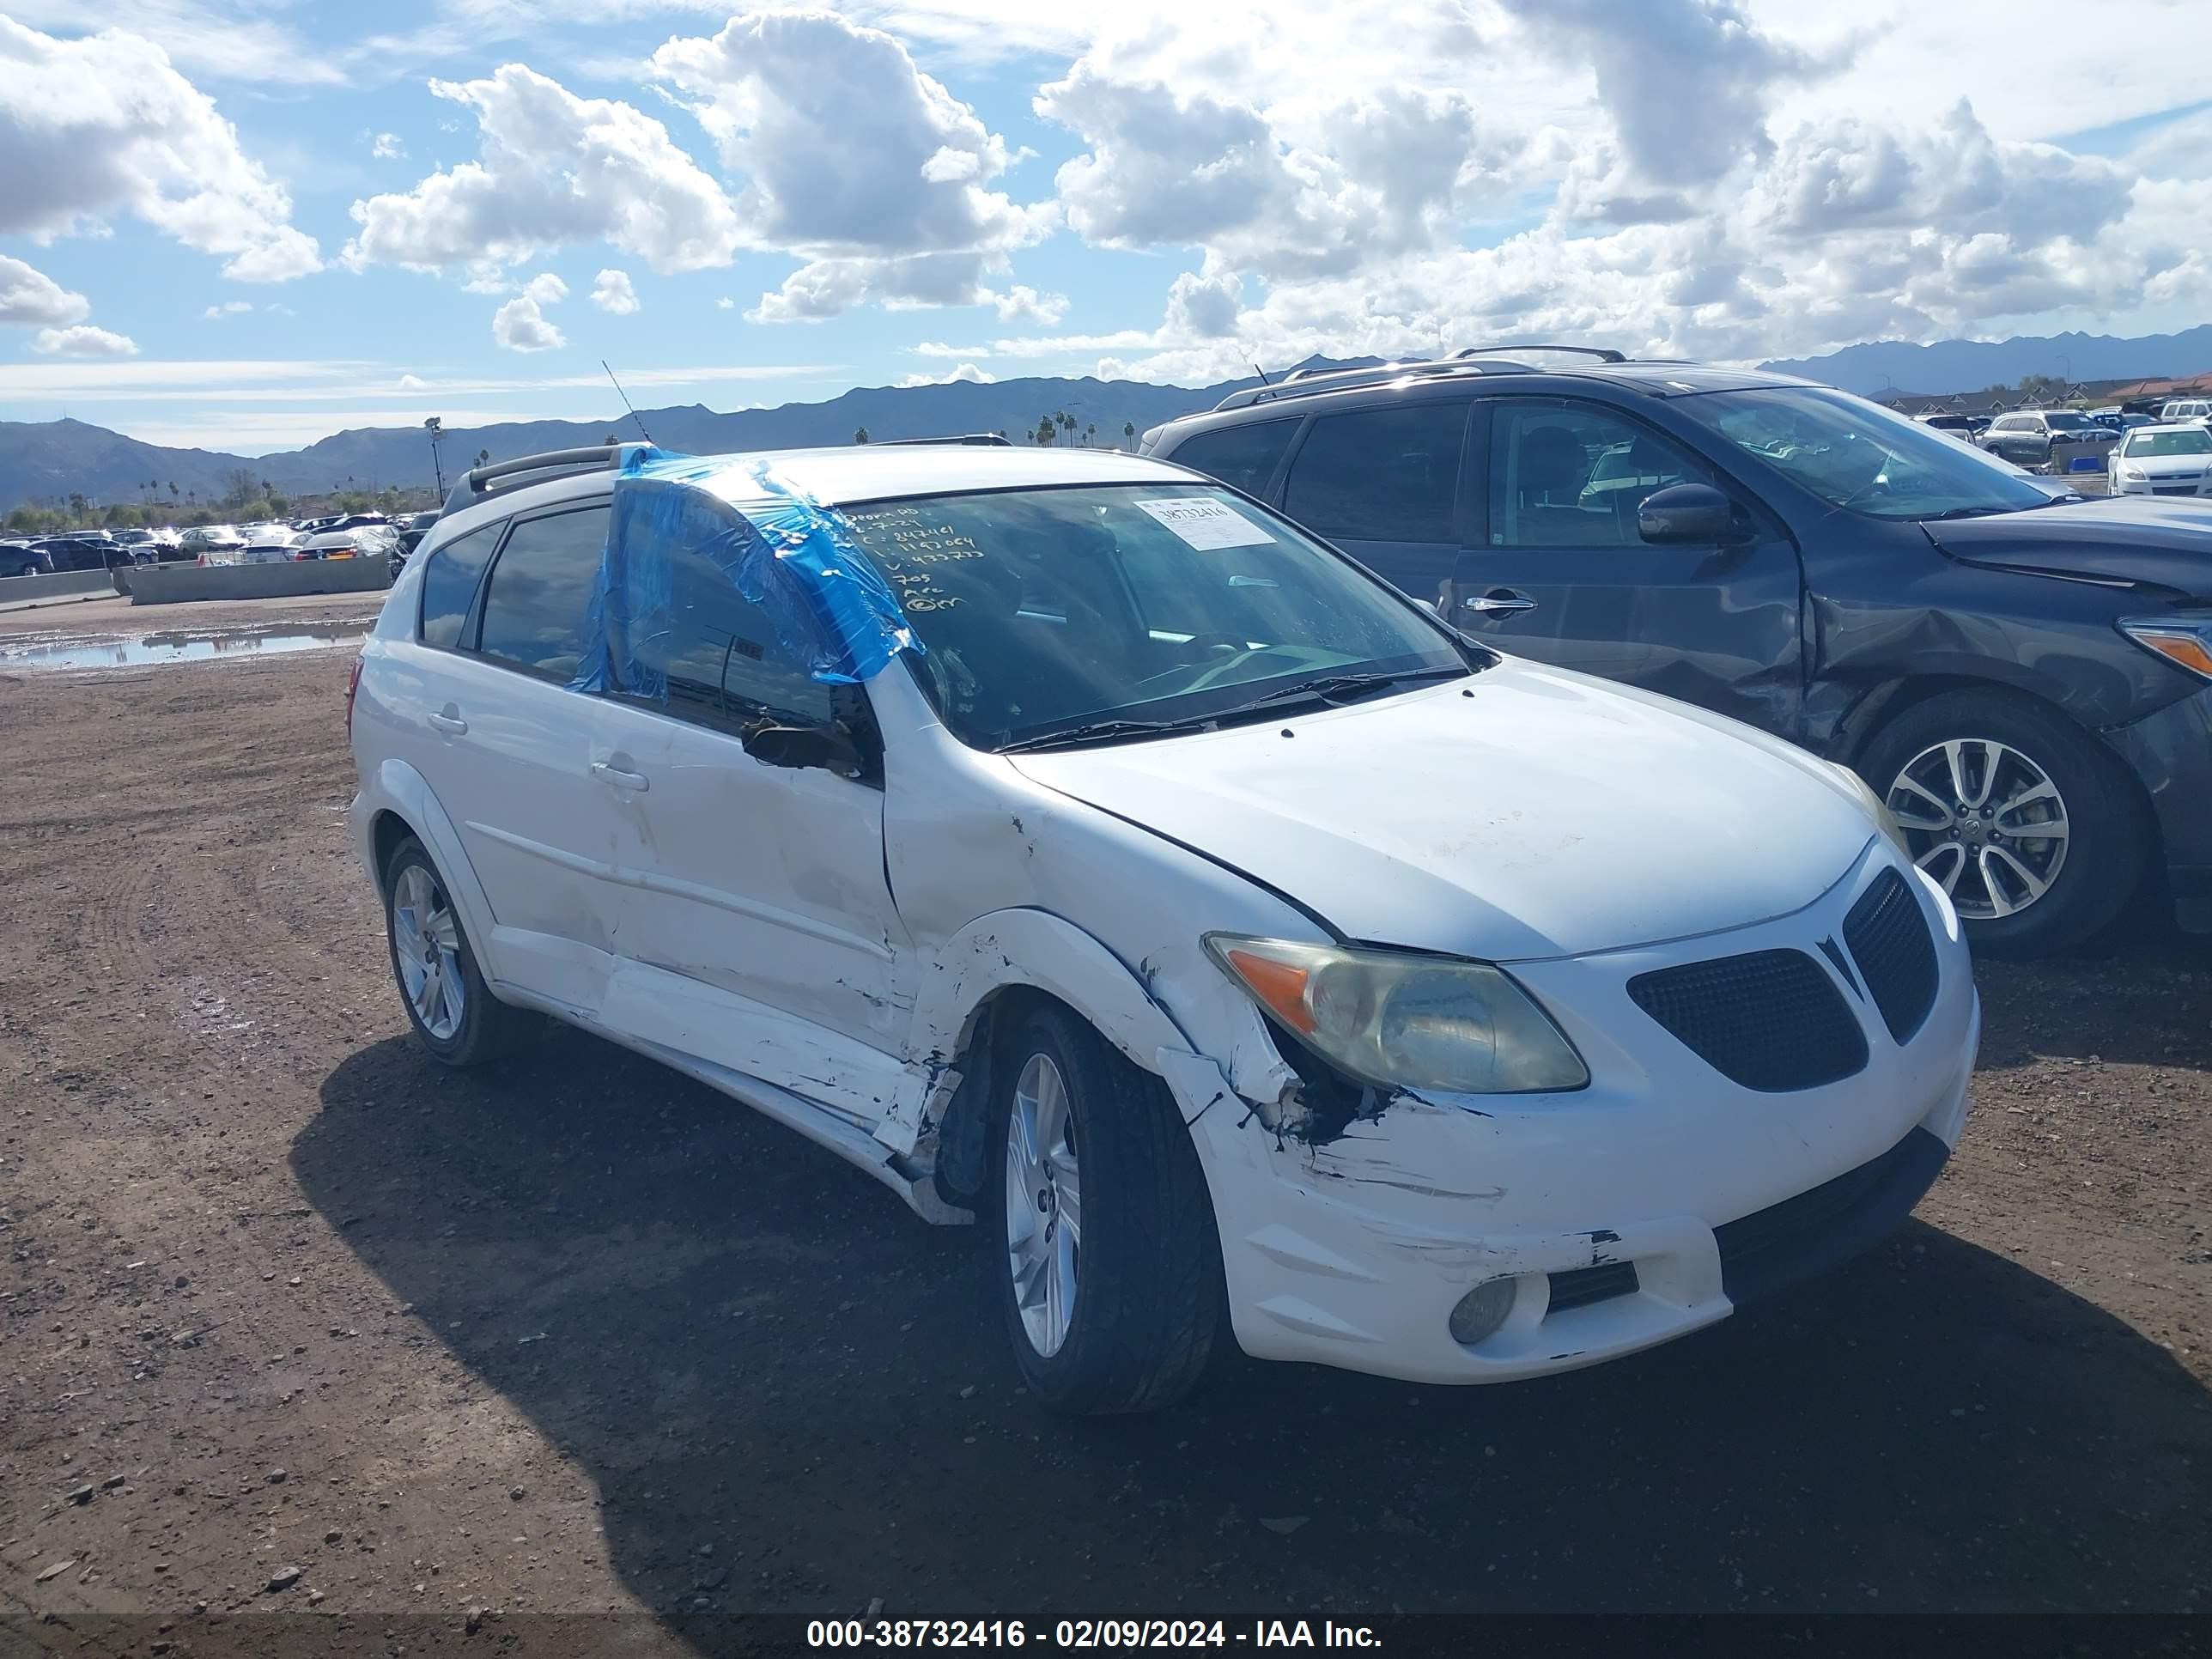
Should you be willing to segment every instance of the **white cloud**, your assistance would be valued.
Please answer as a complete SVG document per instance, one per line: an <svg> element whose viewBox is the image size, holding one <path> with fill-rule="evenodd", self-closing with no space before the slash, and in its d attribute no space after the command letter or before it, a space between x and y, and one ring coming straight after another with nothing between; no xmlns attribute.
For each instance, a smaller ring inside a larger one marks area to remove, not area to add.
<svg viewBox="0 0 2212 1659"><path fill-rule="evenodd" d="M665 273L726 264L741 240L740 224L723 189L673 142L664 125L625 102L580 97L521 64L507 64L484 80L430 82L433 93L472 111L479 125L480 158L433 173L406 193L378 195L354 204L351 214L361 228L342 257L356 269L382 261L422 270L468 267L478 281L496 280L496 270L574 243L607 242Z"/></svg>
<svg viewBox="0 0 2212 1659"><path fill-rule="evenodd" d="M590 297L592 304L614 315L631 315L640 310L640 301L630 277L623 270L609 268L598 271Z"/></svg>
<svg viewBox="0 0 2212 1659"><path fill-rule="evenodd" d="M22 260L0 254L0 324L61 325L77 323L89 314L90 306L84 295L66 289Z"/></svg>
<svg viewBox="0 0 2212 1659"><path fill-rule="evenodd" d="M211 100L174 70L160 47L143 37L112 31L76 40L58 40L0 15L0 231L39 238L97 231L109 212L128 211L193 249L226 258L223 274L238 280L277 283L320 269L317 243L291 226L289 196L240 146L236 131Z"/></svg>
<svg viewBox="0 0 2212 1659"><path fill-rule="evenodd" d="M736 301L729 296L722 296L717 298L714 303L718 309L728 310L735 308Z"/></svg>
<svg viewBox="0 0 2212 1659"><path fill-rule="evenodd" d="M404 144L398 134L388 132L380 132L375 135L372 142L371 153L375 159L403 159L407 154Z"/></svg>
<svg viewBox="0 0 2212 1659"><path fill-rule="evenodd" d="M1003 268L1007 252L1041 236L1053 221L1049 207L1023 209L987 185L1012 163L1006 144L937 80L919 70L897 39L823 11L740 14L713 37L670 40L653 54L652 70L688 100L737 185L736 209L751 245L790 253L807 262L748 315L763 321L817 320L871 301L898 306L975 304L983 299L982 276Z"/></svg>
<svg viewBox="0 0 2212 1659"><path fill-rule="evenodd" d="M275 82L293 88L346 84L348 75L331 55L319 53L283 22L249 15L238 4L201 3L199 0L100 0L95 20L103 29L125 32L153 40L175 64L226 81ZM77 34L88 26L88 9L82 0L9 0L7 11L19 23L64 34Z"/></svg>
<svg viewBox="0 0 2212 1659"><path fill-rule="evenodd" d="M894 384L901 388L960 382L987 385L994 383L995 377L978 368L975 363L963 362L955 368L942 375L932 375L922 373L912 373L900 377Z"/></svg>
<svg viewBox="0 0 2212 1659"><path fill-rule="evenodd" d="M139 347L127 337L88 324L65 327L41 329L33 339L33 349L44 356L88 358L118 358L136 356Z"/></svg>
<svg viewBox="0 0 2212 1659"><path fill-rule="evenodd" d="M567 284L555 274L544 273L528 280L520 295L498 307L492 319L492 333L495 343L505 349L526 353L559 349L568 344L563 332L544 316L544 308L557 303L568 296Z"/></svg>
<svg viewBox="0 0 2212 1659"><path fill-rule="evenodd" d="M219 320L226 317L251 313L254 308L251 302L241 301L231 301L206 307L203 315L208 320Z"/></svg>
<svg viewBox="0 0 2212 1659"><path fill-rule="evenodd" d="M1070 302L1066 295L1041 295L1032 288L1017 285L1004 292L987 293L986 296L995 308L1000 324L1030 321L1048 327L1058 325L1065 319Z"/></svg>

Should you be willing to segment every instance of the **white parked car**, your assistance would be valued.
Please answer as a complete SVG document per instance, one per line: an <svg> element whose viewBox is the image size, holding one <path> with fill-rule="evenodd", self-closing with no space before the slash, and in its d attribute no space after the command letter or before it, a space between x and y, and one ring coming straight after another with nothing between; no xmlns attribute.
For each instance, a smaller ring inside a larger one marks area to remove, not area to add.
<svg viewBox="0 0 2212 1659"><path fill-rule="evenodd" d="M257 527L249 533L247 544L238 556L238 562L250 564L289 562L293 561L308 539L307 536L280 525Z"/></svg>
<svg viewBox="0 0 2212 1659"><path fill-rule="evenodd" d="M360 782L351 825L386 913L392 965L420 1046L451 1066L490 1060L551 1016L666 1062L850 1159L933 1222L975 1219L1021 1373L1043 1400L1091 1413L1163 1406L1197 1379L1224 1320L1246 1352L1436 1382L1489 1382L1591 1365L1691 1332L1881 1237L1933 1182L1962 1125L1980 1015L1958 918L1853 775L1723 718L1593 678L1492 653L1264 508L1185 469L1109 452L878 446L700 460L578 451L478 470L398 580L356 666L348 719Z"/></svg>
<svg viewBox="0 0 2212 1659"><path fill-rule="evenodd" d="M2161 424L2137 428L2124 434L2112 453L2110 490L2114 494L2212 497L2212 428L2199 424Z"/></svg>

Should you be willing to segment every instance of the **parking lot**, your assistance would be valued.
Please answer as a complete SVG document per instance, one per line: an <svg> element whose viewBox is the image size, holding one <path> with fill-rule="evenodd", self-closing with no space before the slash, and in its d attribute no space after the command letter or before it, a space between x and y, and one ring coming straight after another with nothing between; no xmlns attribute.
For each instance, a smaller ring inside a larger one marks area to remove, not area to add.
<svg viewBox="0 0 2212 1659"><path fill-rule="evenodd" d="M644 1060L563 1030L501 1072L441 1075L408 1041L374 902L345 840L344 645L58 672L8 662L10 648L148 627L109 602L0 617L0 861L10 923L0 932L0 1610L193 1620L272 1608L429 1617L459 1634L475 1610L627 1613L623 1651L685 1650L687 1616L747 1611L912 1616L1522 1610L2196 1610L2212 1596L2212 952L2142 921L2094 958L1979 968L1987 1022L1972 1114L1957 1158L1915 1220L1869 1258L1807 1292L1643 1358L1547 1382L1457 1393L1231 1358L1189 1405L1153 1419L1070 1423L1024 1399L982 1301L972 1229L927 1229L832 1156ZM197 607L161 626L329 635L374 614L369 596Z"/></svg>

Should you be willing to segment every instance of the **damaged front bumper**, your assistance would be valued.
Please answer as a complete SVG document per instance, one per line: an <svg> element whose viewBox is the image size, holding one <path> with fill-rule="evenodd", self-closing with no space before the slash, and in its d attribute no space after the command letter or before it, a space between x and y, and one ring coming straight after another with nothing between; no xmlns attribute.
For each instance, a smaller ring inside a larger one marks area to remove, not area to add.
<svg viewBox="0 0 2212 1659"><path fill-rule="evenodd" d="M1591 1365L1686 1334L1866 1249L1902 1220L1936 1178L1963 1124L1981 1016L1955 921L1936 931L1942 980L1928 1018L1903 1046L1891 1042L1869 1010L1869 1063L1843 1082L1787 1094L1754 1093L1732 1085L1627 1005L1620 986L1652 964L1652 952L1624 952L1517 967L1514 972L1569 1028L1596 1079L1577 1096L1462 1099L1401 1097L1379 1116L1319 1145L1268 1131L1209 1059L1161 1054L1162 1068L1190 1124L1214 1200L1235 1332L1245 1352L1427 1382L1498 1382ZM1826 931L1825 909L1846 908L1880 859L1873 859L1809 912L1705 941L1714 956L1805 943ZM1450 1310L1475 1285L1510 1278L1511 1307L1496 1330L1468 1345L1450 1334Z"/></svg>

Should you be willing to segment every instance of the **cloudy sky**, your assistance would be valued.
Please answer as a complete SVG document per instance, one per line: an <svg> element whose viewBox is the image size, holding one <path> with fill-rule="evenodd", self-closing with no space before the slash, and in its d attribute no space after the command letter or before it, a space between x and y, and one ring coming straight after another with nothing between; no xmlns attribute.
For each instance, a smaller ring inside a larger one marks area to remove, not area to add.
<svg viewBox="0 0 2212 1659"><path fill-rule="evenodd" d="M928 0L743 12L680 0L0 0L0 419L79 417L160 441L252 452L293 447L343 427L611 414L599 360L611 360L640 405L770 404L924 378L1105 373L1197 383L1322 351L1401 354L1529 333L1724 359L1810 353L1866 338L2179 329L2212 313L2212 0L1867 0L1843 8L1776 0Z"/></svg>

